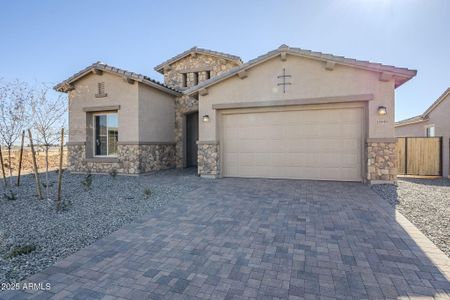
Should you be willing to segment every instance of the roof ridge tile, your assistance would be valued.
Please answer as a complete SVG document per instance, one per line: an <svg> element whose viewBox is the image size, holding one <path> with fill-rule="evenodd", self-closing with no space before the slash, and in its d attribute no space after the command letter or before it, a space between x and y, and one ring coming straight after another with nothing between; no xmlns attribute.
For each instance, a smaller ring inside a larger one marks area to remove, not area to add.
<svg viewBox="0 0 450 300"><path fill-rule="evenodd" d="M231 60L238 61L242 64L242 59L238 56L226 53L198 47L196 46L195 46L161 63L153 69L159 72L165 65L176 62L186 56L192 52L196 52L206 54L214 55L224 57L227 59Z"/></svg>
<svg viewBox="0 0 450 300"><path fill-rule="evenodd" d="M137 73L127 70L108 65L108 64L97 61L85 68L71 76L67 79L54 86L54 89L58 91L62 91L61 88L66 85L69 84L76 79L84 75L93 69L98 69L106 71L110 71L118 74L123 75L134 77L152 82L153 83L169 90L176 92L181 93L181 91L173 87L167 85L149 77L145 75Z"/></svg>

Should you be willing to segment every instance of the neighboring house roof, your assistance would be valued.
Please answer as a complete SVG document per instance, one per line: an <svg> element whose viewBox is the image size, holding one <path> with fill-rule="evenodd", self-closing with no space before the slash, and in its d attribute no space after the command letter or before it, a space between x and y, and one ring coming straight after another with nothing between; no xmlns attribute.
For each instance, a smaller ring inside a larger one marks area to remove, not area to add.
<svg viewBox="0 0 450 300"><path fill-rule="evenodd" d="M96 62L68 78L54 87L55 90L61 92L67 92L73 88L72 83L87 75L96 70L98 70L114 74L121 76L125 79L134 80L155 88L168 93L175 95L181 95L180 91L177 90L164 84L144 75L132 72L111 66L108 65L101 62Z"/></svg>
<svg viewBox="0 0 450 300"><path fill-rule="evenodd" d="M158 72L163 73L163 71L164 67L173 63L191 54L192 53L197 53L209 55L224 58L231 61L235 62L238 64L242 64L242 59L238 56L233 55L221 52L205 49L194 46L190 49L173 57L158 65L153 69L157 71Z"/></svg>
<svg viewBox="0 0 450 300"><path fill-rule="evenodd" d="M437 100L433 102L431 106L422 114L414 117L402 120L395 123L395 127L403 126L412 124L417 123L423 122L429 119L429 114L441 103L450 95L450 86Z"/></svg>
<svg viewBox="0 0 450 300"><path fill-rule="evenodd" d="M399 86L413 77L417 74L417 71L406 68L401 68L389 65L385 65L368 61L358 60L335 55L312 51L299 48L292 48L286 45L281 45L279 48L269 52L249 61L246 63L231 69L228 71L203 82L196 86L190 88L184 91L185 94L192 94L203 88L208 87L228 78L233 76L243 70L245 70L255 66L282 53L284 53L315 59L326 61L330 61L338 64L345 65L377 72L385 72L389 74L395 75L395 87Z"/></svg>

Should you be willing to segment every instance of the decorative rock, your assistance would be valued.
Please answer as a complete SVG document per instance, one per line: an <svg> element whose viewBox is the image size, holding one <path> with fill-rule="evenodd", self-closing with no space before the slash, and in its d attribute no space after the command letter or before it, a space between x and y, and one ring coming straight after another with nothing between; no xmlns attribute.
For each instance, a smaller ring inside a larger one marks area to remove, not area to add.
<svg viewBox="0 0 450 300"><path fill-rule="evenodd" d="M176 99L176 106L175 127L175 131L176 153L176 168L184 168L183 157L184 150L183 135L183 129L185 122L185 115L194 112L198 111L198 100L194 98L184 95Z"/></svg>
<svg viewBox="0 0 450 300"><path fill-rule="evenodd" d="M68 151L69 155L68 168L71 171L80 172L107 173L113 170L123 174L136 174L167 169L175 167L175 144L157 144L155 145L118 145L118 149L117 162L112 162L90 161L85 159L85 145L68 145Z"/></svg>
<svg viewBox="0 0 450 300"><path fill-rule="evenodd" d="M183 88L183 79L181 73L187 73L186 80L187 87L195 86L194 71L198 73L198 83L208 79L206 70L210 71L210 77L219 75L238 65L236 62L230 61L213 56L202 54L198 54L194 57L188 56L172 64L170 70L165 70L164 77L165 84L177 88Z"/></svg>
<svg viewBox="0 0 450 300"><path fill-rule="evenodd" d="M219 144L199 144L198 147L198 174L201 175L218 176L220 173Z"/></svg>
<svg viewBox="0 0 450 300"><path fill-rule="evenodd" d="M372 142L367 144L368 170L367 179L370 180L397 181L397 175L398 169L397 167L398 163L398 159L396 153L396 142L384 142L382 143Z"/></svg>

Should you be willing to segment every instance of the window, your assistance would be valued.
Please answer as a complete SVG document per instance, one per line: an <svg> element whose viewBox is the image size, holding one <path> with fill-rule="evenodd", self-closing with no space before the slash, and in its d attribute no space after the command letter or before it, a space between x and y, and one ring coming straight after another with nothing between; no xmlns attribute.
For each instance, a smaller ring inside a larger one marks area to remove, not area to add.
<svg viewBox="0 0 450 300"><path fill-rule="evenodd" d="M435 135L435 127L434 125L430 125L426 127L426 136L429 137L434 137Z"/></svg>
<svg viewBox="0 0 450 300"><path fill-rule="evenodd" d="M205 74L206 72L205 79L207 80L211 78L211 71L206 71Z"/></svg>
<svg viewBox="0 0 450 300"><path fill-rule="evenodd" d="M187 73L183 73L181 74L182 76L182 87L187 87Z"/></svg>
<svg viewBox="0 0 450 300"><path fill-rule="evenodd" d="M94 156L117 156L118 130L118 120L117 113L107 113L103 114L94 114Z"/></svg>
<svg viewBox="0 0 450 300"><path fill-rule="evenodd" d="M193 85L198 85L199 78L199 74L198 72L194 72L193 75Z"/></svg>

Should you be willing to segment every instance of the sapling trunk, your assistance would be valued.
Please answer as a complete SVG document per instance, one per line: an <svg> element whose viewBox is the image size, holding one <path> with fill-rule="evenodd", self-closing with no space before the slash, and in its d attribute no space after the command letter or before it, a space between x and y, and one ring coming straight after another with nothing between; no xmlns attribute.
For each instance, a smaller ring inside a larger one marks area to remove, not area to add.
<svg viewBox="0 0 450 300"><path fill-rule="evenodd" d="M11 154L11 150L12 146L8 146L8 160L9 176L10 186L12 187L13 184L12 179L12 165Z"/></svg>
<svg viewBox="0 0 450 300"><path fill-rule="evenodd" d="M19 160L18 169L17 186L21 185L20 184L20 180L22 164L23 154L24 143L25 131L22 131L21 147L20 149Z"/></svg>
<svg viewBox="0 0 450 300"><path fill-rule="evenodd" d="M49 164L48 158L49 146L47 145L45 145L45 154L46 172L46 196L48 200L49 198L49 180L48 176Z"/></svg>
<svg viewBox="0 0 450 300"><path fill-rule="evenodd" d="M5 172L3 156L1 148L1 144L0 146L0 160L2 172L4 183L5 189L7 185L6 173Z"/></svg>
<svg viewBox="0 0 450 300"><path fill-rule="evenodd" d="M63 154L64 148L63 150L64 144L64 128L62 128L61 131L60 151L59 169L58 176L58 183L57 194L56 205L56 209L59 210L61 209L61 197L62 183L63 163Z"/></svg>
<svg viewBox="0 0 450 300"><path fill-rule="evenodd" d="M31 151L32 153L33 167L35 175L36 185L37 193L40 200L44 199L43 198L42 193L40 180L39 176L38 169L36 161L36 154L35 152L33 143L31 130L29 129L28 131L29 135Z"/></svg>

